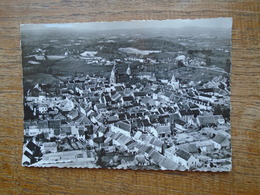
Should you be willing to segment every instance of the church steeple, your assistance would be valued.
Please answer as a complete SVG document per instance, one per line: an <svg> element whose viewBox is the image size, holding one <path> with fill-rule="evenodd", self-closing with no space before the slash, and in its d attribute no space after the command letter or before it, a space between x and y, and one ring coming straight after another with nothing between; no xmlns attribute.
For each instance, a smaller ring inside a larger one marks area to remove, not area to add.
<svg viewBox="0 0 260 195"><path fill-rule="evenodd" d="M131 75L131 71L130 66L129 64L126 72L126 74L130 76Z"/></svg>
<svg viewBox="0 0 260 195"><path fill-rule="evenodd" d="M116 65L114 65L111 72L110 79L110 84L112 84L116 83L116 73L117 75Z"/></svg>
<svg viewBox="0 0 260 195"><path fill-rule="evenodd" d="M179 81L176 81L176 79L174 75L174 73L171 80L171 84L174 89L179 89Z"/></svg>
<svg viewBox="0 0 260 195"><path fill-rule="evenodd" d="M174 74L173 75L171 81L171 83L177 82L176 81Z"/></svg>

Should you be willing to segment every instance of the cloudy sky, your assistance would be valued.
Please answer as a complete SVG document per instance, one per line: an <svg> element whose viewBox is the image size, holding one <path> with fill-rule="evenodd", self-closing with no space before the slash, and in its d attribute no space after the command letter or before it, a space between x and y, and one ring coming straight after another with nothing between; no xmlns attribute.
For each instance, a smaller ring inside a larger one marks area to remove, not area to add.
<svg viewBox="0 0 260 195"><path fill-rule="evenodd" d="M100 30L109 30L126 29L130 29L153 28L173 28L192 27L196 27L219 28L227 28L231 29L232 25L232 18L212 18L208 19L187 19L165 20L154 20L132 21L128 22L124 21L114 22L101 22L79 23L67 23L45 24L22 24L21 27L22 30L31 29L57 28L64 29L77 29Z"/></svg>

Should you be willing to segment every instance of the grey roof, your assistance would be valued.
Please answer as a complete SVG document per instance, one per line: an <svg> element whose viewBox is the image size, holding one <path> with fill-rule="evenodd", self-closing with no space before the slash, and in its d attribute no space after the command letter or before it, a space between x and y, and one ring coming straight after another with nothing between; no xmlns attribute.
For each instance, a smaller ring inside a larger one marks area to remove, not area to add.
<svg viewBox="0 0 260 195"><path fill-rule="evenodd" d="M216 125L217 123L214 116L212 115L208 115L206 116L198 116L198 120L200 121L201 125L208 125L212 124Z"/></svg>
<svg viewBox="0 0 260 195"><path fill-rule="evenodd" d="M190 143L188 144L182 144L178 146L179 148L191 153L198 153L199 151L197 145L194 143Z"/></svg>
<svg viewBox="0 0 260 195"><path fill-rule="evenodd" d="M216 135L213 139L213 141L219 144L221 144L226 140L224 139L228 138L223 135L219 133L219 134Z"/></svg>
<svg viewBox="0 0 260 195"><path fill-rule="evenodd" d="M141 92L134 92L134 96L146 96L146 92L145 92L139 91Z"/></svg>
<svg viewBox="0 0 260 195"><path fill-rule="evenodd" d="M136 155L135 158L139 163L145 163L145 156L143 155Z"/></svg>
<svg viewBox="0 0 260 195"><path fill-rule="evenodd" d="M143 145L139 148L138 152L140 153L144 153L148 148L148 146L144 145Z"/></svg>
<svg viewBox="0 0 260 195"><path fill-rule="evenodd" d="M163 144L165 144L161 141L157 139L153 139L150 141L150 145L151 144L158 147L162 147Z"/></svg>
<svg viewBox="0 0 260 195"><path fill-rule="evenodd" d="M167 169L174 170L176 170L177 169L179 165L175 162L168 158L163 158L162 162L161 160L159 164L162 168L163 167Z"/></svg>
<svg viewBox="0 0 260 195"><path fill-rule="evenodd" d="M107 107L106 104L100 103L95 105L97 108L98 109L106 108Z"/></svg>
<svg viewBox="0 0 260 195"><path fill-rule="evenodd" d="M124 99L122 100L127 101L133 101L135 99L131 96L126 96L122 98Z"/></svg>
<svg viewBox="0 0 260 195"><path fill-rule="evenodd" d="M191 154L184 150L179 148L176 152L176 155L183 159L187 161L187 159L188 161L191 156Z"/></svg>
<svg viewBox="0 0 260 195"><path fill-rule="evenodd" d="M126 131L129 132L131 131L131 127L130 124L127 123L122 121L120 121L116 123L115 126L117 126L117 127Z"/></svg>
<svg viewBox="0 0 260 195"><path fill-rule="evenodd" d="M187 123L179 119L178 119L174 121L176 122L175 123L183 126Z"/></svg>
<svg viewBox="0 0 260 195"><path fill-rule="evenodd" d="M157 164L159 164L163 159L163 155L162 155L158 152L154 150L150 156L151 159Z"/></svg>
<svg viewBox="0 0 260 195"><path fill-rule="evenodd" d="M171 133L171 131L170 126L158 126L156 130L157 130L158 134L167 134Z"/></svg>

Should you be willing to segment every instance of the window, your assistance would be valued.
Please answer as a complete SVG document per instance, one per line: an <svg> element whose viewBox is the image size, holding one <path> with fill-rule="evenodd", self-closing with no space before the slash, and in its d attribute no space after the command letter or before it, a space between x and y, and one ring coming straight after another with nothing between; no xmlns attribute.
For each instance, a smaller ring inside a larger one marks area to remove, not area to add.
<svg viewBox="0 0 260 195"><path fill-rule="evenodd" d="M83 154L77 154L77 156L75 157L79 158L83 158Z"/></svg>

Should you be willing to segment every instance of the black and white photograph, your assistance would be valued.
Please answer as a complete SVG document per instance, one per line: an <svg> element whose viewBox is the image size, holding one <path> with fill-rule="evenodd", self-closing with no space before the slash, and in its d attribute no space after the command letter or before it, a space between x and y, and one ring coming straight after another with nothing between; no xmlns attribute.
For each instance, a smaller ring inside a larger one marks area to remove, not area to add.
<svg viewBox="0 0 260 195"><path fill-rule="evenodd" d="M24 24L20 25L22 54L24 105L24 135L22 165L29 167L90 168L196 171L205 171L222 172L231 171L232 165L230 105L231 46L232 26L232 18L209 18L202 19L148 20L80 23L34 24Z"/></svg>

